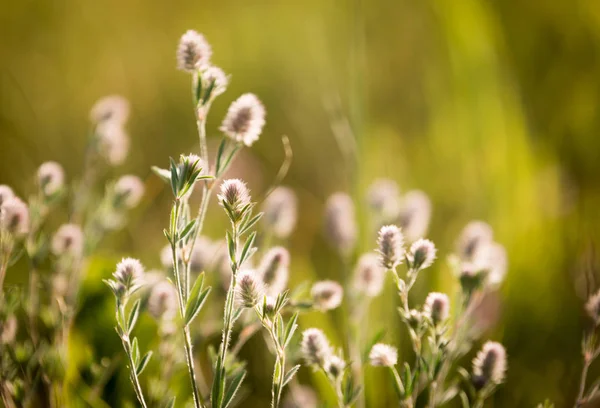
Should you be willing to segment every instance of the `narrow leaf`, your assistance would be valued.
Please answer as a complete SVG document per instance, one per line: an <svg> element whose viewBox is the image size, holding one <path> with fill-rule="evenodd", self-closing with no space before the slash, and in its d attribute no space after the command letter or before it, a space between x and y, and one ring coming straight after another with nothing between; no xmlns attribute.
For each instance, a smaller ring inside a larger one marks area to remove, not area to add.
<svg viewBox="0 0 600 408"><path fill-rule="evenodd" d="M138 376L141 374L146 367L150 360L152 356L152 351L149 351L149 352L145 354L138 365L137 364L136 372Z"/></svg>
<svg viewBox="0 0 600 408"><path fill-rule="evenodd" d="M284 377L283 384L283 386L287 385L293 378L300 368L302 366L298 364L290 369L286 374Z"/></svg>
<svg viewBox="0 0 600 408"><path fill-rule="evenodd" d="M208 287L201 293L195 303L190 309L186 309L185 325L189 325L199 313L207 297L211 290L211 287Z"/></svg>
<svg viewBox="0 0 600 408"><path fill-rule="evenodd" d="M141 303L140 299L137 299L132 309L131 310L128 320L127 327L127 333L130 334L135 326L139 316L139 312Z"/></svg>
<svg viewBox="0 0 600 408"><path fill-rule="evenodd" d="M239 263L241 266L244 262L249 256L249 252L252 247L256 237L256 231L252 232L246 241L241 253Z"/></svg>
<svg viewBox="0 0 600 408"><path fill-rule="evenodd" d="M223 408L227 408L232 401L239 389L246 375L246 371L242 369L239 373L234 376L227 386L227 389L223 401Z"/></svg>

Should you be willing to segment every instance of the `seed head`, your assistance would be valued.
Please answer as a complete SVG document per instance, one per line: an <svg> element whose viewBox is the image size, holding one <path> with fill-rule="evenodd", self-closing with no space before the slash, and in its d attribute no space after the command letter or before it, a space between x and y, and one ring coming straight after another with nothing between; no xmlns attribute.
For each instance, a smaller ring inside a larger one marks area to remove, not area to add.
<svg viewBox="0 0 600 408"><path fill-rule="evenodd" d="M323 311L331 310L336 308L341 304L343 296L343 288L339 283L329 280L317 282L311 287L311 296L315 307L320 310Z"/></svg>
<svg viewBox="0 0 600 408"><path fill-rule="evenodd" d="M323 332L319 329L313 328L309 328L304 331L302 335L301 348L304 358L308 364L312 364L322 366L332 353L331 348L327 339Z"/></svg>
<svg viewBox="0 0 600 408"><path fill-rule="evenodd" d="M410 248L409 252L408 257L411 263L411 267L415 270L420 270L425 269L431 266L436 256L436 248L433 242L429 240L421 238L413 243Z"/></svg>
<svg viewBox="0 0 600 408"><path fill-rule="evenodd" d="M400 207L400 192L397 184L395 181L388 179L380 179L374 181L369 188L367 194L367 202L372 211L383 220L387 222L392 220L399 215Z"/></svg>
<svg viewBox="0 0 600 408"><path fill-rule="evenodd" d="M427 297L425 302L424 311L427 316L429 316L432 321L436 326L444 321L448 318L449 314L449 300L446 294L435 292L431 292Z"/></svg>
<svg viewBox="0 0 600 408"><path fill-rule="evenodd" d="M102 98L95 103L90 112L90 119L93 124L98 125L102 123L111 122L122 125L127 121L130 111L129 102L124 97L117 95L111 95Z"/></svg>
<svg viewBox="0 0 600 408"><path fill-rule="evenodd" d="M98 140L98 147L99 153L110 165L115 166L122 164L128 155L130 142L129 137L123 126L123 124L119 122L110 120L99 123L96 128L96 133Z"/></svg>
<svg viewBox="0 0 600 408"><path fill-rule="evenodd" d="M369 297L376 297L381 293L383 286L385 275L385 270L381 265L378 256L373 253L368 253L362 255L359 259L356 268L355 266L353 285L354 289L357 293L361 293Z"/></svg>
<svg viewBox="0 0 600 408"><path fill-rule="evenodd" d="M401 228L406 238L409 242L413 242L427 234L431 216L431 203L429 198L424 192L417 190L413 190L406 193L402 200L401 210L398 219L398 224Z"/></svg>
<svg viewBox="0 0 600 408"><path fill-rule="evenodd" d="M83 233L80 227L74 224L63 224L57 231L52 238L51 247L52 252L57 256L68 255L75 258L79 258L82 254L84 241L83 237Z"/></svg>
<svg viewBox="0 0 600 408"><path fill-rule="evenodd" d="M128 208L133 208L138 205L144 193L144 185L140 178L132 175L124 175L115 183L115 192L119 201L123 203Z"/></svg>
<svg viewBox="0 0 600 408"><path fill-rule="evenodd" d="M0 228L1 228L18 237L21 237L28 233L30 220L28 207L22 200L15 196L3 202L2 206L0 208Z"/></svg>
<svg viewBox="0 0 600 408"><path fill-rule="evenodd" d="M290 257L288 250L282 247L274 247L267 252L263 257L259 266L258 271L262 281L266 288L266 294L270 296L276 296L285 290L288 281Z"/></svg>
<svg viewBox="0 0 600 408"><path fill-rule="evenodd" d="M291 188L281 186L274 189L271 193L265 200L262 208L264 213L263 220L269 230L277 237L283 239L288 237L295 228L297 219L297 199L295 194Z"/></svg>
<svg viewBox="0 0 600 408"><path fill-rule="evenodd" d="M208 88L214 83L212 88L210 97L213 98L224 93L226 91L229 81L226 75L223 70L218 67L214 66L208 66L202 73L202 80L204 84L204 87Z"/></svg>
<svg viewBox="0 0 600 408"><path fill-rule="evenodd" d="M335 380L339 378L343 375L344 370L346 366L346 362L340 357L336 355L332 354L326 359L324 363L323 368L328 375Z"/></svg>
<svg viewBox="0 0 600 408"><path fill-rule="evenodd" d="M211 47L203 35L193 30L188 30L181 38L177 50L177 63L178 69L192 73L209 64L212 53Z"/></svg>
<svg viewBox="0 0 600 408"><path fill-rule="evenodd" d="M480 250L493 242L493 230L487 223L480 221L472 221L463 229L457 243L457 251L462 260L474 261L478 255Z"/></svg>
<svg viewBox="0 0 600 408"><path fill-rule="evenodd" d="M396 348L386 344L380 343L376 343L372 348L369 354L369 359L372 366L394 367L397 363L398 355Z"/></svg>
<svg viewBox="0 0 600 408"><path fill-rule="evenodd" d="M506 352L504 348L500 343L488 341L479 352L473 361L473 381L476 387L480 389L489 384L500 384L505 380L506 362Z"/></svg>
<svg viewBox="0 0 600 408"><path fill-rule="evenodd" d="M246 93L241 96L231 104L220 128L220 130L237 143L242 143L247 146L250 146L259 139L259 137L265 124L265 109L261 102L254 94Z"/></svg>
<svg viewBox="0 0 600 408"><path fill-rule="evenodd" d="M350 253L356 244L357 236L357 230L354 205L349 195L344 193L335 193L328 198L325 207L325 233L327 238L334 248L336 248L341 254L346 255Z"/></svg>
<svg viewBox="0 0 600 408"><path fill-rule="evenodd" d="M404 256L404 247L403 249L404 240L403 236L399 228L394 225L388 225L382 227L379 232L378 241L378 250L380 262L381 265L388 270L394 269L397 265L401 264Z"/></svg>
<svg viewBox="0 0 600 408"><path fill-rule="evenodd" d="M0 185L0 207L2 207L2 204L15 196L13 191L9 186L5 185Z"/></svg>
<svg viewBox="0 0 600 408"><path fill-rule="evenodd" d="M240 220L243 215L244 208L251 203L251 200L249 192L245 183L238 179L227 179L221 185L221 193L217 196L220 203L226 210L230 210L229 216L230 215L232 222L236 222Z"/></svg>
<svg viewBox="0 0 600 408"><path fill-rule="evenodd" d="M148 311L155 319L160 320L158 319L170 320L174 318L177 312L177 290L168 280L162 280L153 286L148 301Z"/></svg>
<svg viewBox="0 0 600 408"><path fill-rule="evenodd" d="M38 183L44 195L49 196L53 195L63 187L64 183L64 172L62 166L55 162L50 161L42 164L38 170Z"/></svg>
<svg viewBox="0 0 600 408"><path fill-rule="evenodd" d="M246 308L252 308L258 304L263 298L263 289L262 284L256 276L256 271L252 270L243 270L239 272L238 279L237 296L239 304Z"/></svg>
<svg viewBox="0 0 600 408"><path fill-rule="evenodd" d="M137 283L141 282L144 274L144 269L142 265L139 260L132 258L123 258L122 261L117 264L116 271L112 274L116 280L127 288L131 287Z"/></svg>

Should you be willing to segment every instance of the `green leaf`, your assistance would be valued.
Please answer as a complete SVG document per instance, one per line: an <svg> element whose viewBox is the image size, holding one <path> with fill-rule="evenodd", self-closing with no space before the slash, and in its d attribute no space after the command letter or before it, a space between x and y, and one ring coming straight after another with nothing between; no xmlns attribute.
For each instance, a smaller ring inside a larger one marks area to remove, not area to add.
<svg viewBox="0 0 600 408"><path fill-rule="evenodd" d="M228 230L226 233L226 237L228 246L228 250L231 263L236 263L237 259L236 258L236 254L235 243L231 235Z"/></svg>
<svg viewBox="0 0 600 408"><path fill-rule="evenodd" d="M200 311L207 297L211 290L211 287L208 287L202 292L200 294L195 301L196 302L191 303L189 308L186 307L185 325L189 325L193 321Z"/></svg>
<svg viewBox="0 0 600 408"><path fill-rule="evenodd" d="M179 181L177 171L177 166L173 159L171 157L170 160L170 168L171 178L170 176L171 185L174 196L177 196L179 188Z"/></svg>
<svg viewBox="0 0 600 408"><path fill-rule="evenodd" d="M250 220L245 223L247 224L243 226L239 233L241 235L240 236L244 234L249 230L260 220L264 213L261 212L254 217Z"/></svg>
<svg viewBox="0 0 600 408"><path fill-rule="evenodd" d="M151 169L156 175L164 181L168 183L170 183L171 177L171 172L168 170L160 168L156 166L152 166Z"/></svg>
<svg viewBox="0 0 600 408"><path fill-rule="evenodd" d="M202 104L206 104L210 97L213 90L215 86L216 82L214 79L209 85L206 91L205 92L204 96L202 99Z"/></svg>
<svg viewBox="0 0 600 408"><path fill-rule="evenodd" d="M462 406L464 408L470 408L470 403L468 398L465 392L463 391L461 391L459 395L461 400Z"/></svg>
<svg viewBox="0 0 600 408"><path fill-rule="evenodd" d="M149 352L145 354L137 366L136 371L136 372L139 377L143 371L146 367L150 360L152 356L152 351L149 351Z"/></svg>
<svg viewBox="0 0 600 408"><path fill-rule="evenodd" d="M368 356L373 346L381 341L384 337L386 333L386 329L381 329L376 332L376 333L372 338L367 344L363 352L362 359L362 361L366 361L368 360Z"/></svg>
<svg viewBox="0 0 600 408"><path fill-rule="evenodd" d="M222 158L225 148L227 142L227 138L225 136L221 141L218 150L216 160L216 169L215 173L217 177L221 174L221 166Z"/></svg>
<svg viewBox="0 0 600 408"><path fill-rule="evenodd" d="M297 365L296 365L289 370L284 377L283 384L283 386L287 385L293 378L300 368L302 366L299 364Z"/></svg>
<svg viewBox="0 0 600 408"><path fill-rule="evenodd" d="M234 148L231 152L228 157L225 161L222 166L221 171L219 174L222 174L228 167L233 158L237 152L242 146L238 144Z"/></svg>
<svg viewBox="0 0 600 408"><path fill-rule="evenodd" d="M251 253L250 251L253 246L256 236L256 231L252 232L246 241L241 253L239 263L239 265L242 265L249 257Z"/></svg>
<svg viewBox="0 0 600 408"><path fill-rule="evenodd" d="M227 387L223 401L223 408L227 408L232 401L239 389L246 375L246 370L240 370L240 372L235 375L229 383Z"/></svg>
<svg viewBox="0 0 600 408"><path fill-rule="evenodd" d="M195 105L197 106L201 100L202 98L202 82L201 75L202 74L198 73L196 86L195 89L195 95L194 93L195 99Z"/></svg>
<svg viewBox="0 0 600 408"><path fill-rule="evenodd" d="M172 397L164 406L164 408L174 408L176 400L176 397Z"/></svg>
<svg viewBox="0 0 600 408"><path fill-rule="evenodd" d="M134 338L132 342L132 347L131 345L132 351L132 358L136 366L138 365L140 356L138 342L137 338Z"/></svg>
<svg viewBox="0 0 600 408"><path fill-rule="evenodd" d="M293 316L290 319L287 324L284 332L283 343L283 347L286 348L291 340L294 334L298 327L297 322L299 314L298 312L295 312Z"/></svg>
<svg viewBox="0 0 600 408"><path fill-rule="evenodd" d="M179 240L183 240L191 233L194 228L196 224L196 219L193 219L193 220L189 222L181 232L179 235Z"/></svg>
<svg viewBox="0 0 600 408"><path fill-rule="evenodd" d="M222 408L223 395L224 391L224 387L226 379L225 375L225 371L223 366L223 362L221 358L221 354L219 352L215 365L213 384L211 395L211 402L212 408ZM224 345L222 343L221 347Z"/></svg>
<svg viewBox="0 0 600 408"><path fill-rule="evenodd" d="M134 305L131 310L128 320L127 327L127 333L130 334L135 326L139 316L139 312L141 303L140 299L137 299L134 304Z"/></svg>

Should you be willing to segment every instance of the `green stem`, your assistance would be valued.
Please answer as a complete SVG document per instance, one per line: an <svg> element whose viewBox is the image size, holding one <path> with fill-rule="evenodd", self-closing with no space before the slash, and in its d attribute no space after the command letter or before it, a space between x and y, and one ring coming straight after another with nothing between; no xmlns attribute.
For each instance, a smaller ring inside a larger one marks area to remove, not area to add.
<svg viewBox="0 0 600 408"><path fill-rule="evenodd" d="M128 357L130 368L130 377L137 397L139 401L143 408L148 408L144 398L142 390L136 371L136 367L135 363L133 359L130 341L129 342L129 337L126 335L122 337L122 343Z"/></svg>

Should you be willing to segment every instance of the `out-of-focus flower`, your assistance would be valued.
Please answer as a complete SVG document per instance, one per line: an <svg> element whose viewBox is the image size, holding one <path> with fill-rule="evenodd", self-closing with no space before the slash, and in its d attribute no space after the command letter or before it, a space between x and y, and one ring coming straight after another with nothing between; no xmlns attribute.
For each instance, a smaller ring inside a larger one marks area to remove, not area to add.
<svg viewBox="0 0 600 408"><path fill-rule="evenodd" d="M403 198L399 217L398 218L398 224L401 228L408 242L413 242L426 235L429 226L431 215L431 203L428 197L424 192L417 190L413 190L406 193Z"/></svg>
<svg viewBox="0 0 600 408"><path fill-rule="evenodd" d="M492 243L493 241L493 230L488 224L482 221L472 221L462 230L457 245L457 252L462 260L473 261L477 256L479 251L484 247Z"/></svg>
<svg viewBox="0 0 600 408"><path fill-rule="evenodd" d="M396 348L386 344L380 343L376 343L372 348L369 354L369 358L371 366L377 366L392 367L396 365L398 357L397 350Z"/></svg>
<svg viewBox="0 0 600 408"><path fill-rule="evenodd" d="M218 67L214 66L209 66L204 70L202 72L202 80L207 88L213 85L210 93L210 98L213 98L224 93L226 91L229 81L226 75L223 70Z"/></svg>
<svg viewBox="0 0 600 408"><path fill-rule="evenodd" d="M355 246L357 238L357 227L355 217L355 211L353 202L349 195L344 193L335 193L328 198L325 207L325 233L327 238L334 248L335 248L343 255L348 255Z"/></svg>
<svg viewBox="0 0 600 408"><path fill-rule="evenodd" d="M341 304L343 296L343 288L339 283L329 280L317 282L311 287L311 296L315 307L321 311L325 311L337 308Z"/></svg>
<svg viewBox="0 0 600 408"><path fill-rule="evenodd" d="M339 378L343 375L344 369L346 368L346 364L344 360L340 357L336 355L332 354L327 357L323 365L323 368L328 375L335 380Z"/></svg>
<svg viewBox="0 0 600 408"><path fill-rule="evenodd" d="M176 316L177 310L177 290L171 283L165 280L162 280L153 286L148 299L148 312L156 319L171 320Z"/></svg>
<svg viewBox="0 0 600 408"><path fill-rule="evenodd" d="M38 179L38 183L44 195L49 196L53 195L63 187L64 183L64 172L61 165L52 161L43 163L39 168L37 173Z"/></svg>
<svg viewBox="0 0 600 408"><path fill-rule="evenodd" d="M367 202L372 211L385 222L389 222L399 215L400 207L400 192L397 184L395 181L388 179L378 179L371 184L367 192Z"/></svg>
<svg viewBox="0 0 600 408"><path fill-rule="evenodd" d="M600 324L600 290L594 294L590 297L586 303L585 308L588 314L594 321L597 325Z"/></svg>
<svg viewBox="0 0 600 408"><path fill-rule="evenodd" d="M369 297L374 297L379 295L382 291L386 270L381 266L378 255L372 253L368 253L363 255L359 258L356 268L355 266L353 285L354 290L358 293L362 293Z"/></svg>
<svg viewBox="0 0 600 408"><path fill-rule="evenodd" d="M0 185L0 206L1 208L2 204L15 196L13 191L9 186L5 185Z"/></svg>
<svg viewBox="0 0 600 408"><path fill-rule="evenodd" d="M124 128L122 123L115 121L106 121L100 123L96 128L96 133L98 140L98 149L99 153L110 165L115 166L122 164L128 155L130 142L129 137Z"/></svg>
<svg viewBox="0 0 600 408"><path fill-rule="evenodd" d="M95 103L90 112L90 118L91 122L97 125L101 123L110 122L123 125L127 121L130 109L127 99L118 95L110 95L100 99Z"/></svg>
<svg viewBox="0 0 600 408"><path fill-rule="evenodd" d="M285 290L288 281L290 257L289 252L284 247L273 247L263 257L259 266L258 272L266 288L266 294L270 296L276 296Z"/></svg>
<svg viewBox="0 0 600 408"><path fill-rule="evenodd" d="M265 200L262 207L264 214L263 221L268 229L278 238L286 238L291 234L295 227L297 219L297 199L292 189L280 186L274 189L271 193Z"/></svg>
<svg viewBox="0 0 600 408"><path fill-rule="evenodd" d="M303 385L299 385L294 387L288 392L284 398L283 403L283 408L317 408L319 401L317 394L313 389L307 386Z"/></svg>
<svg viewBox="0 0 600 408"><path fill-rule="evenodd" d="M504 348L500 343L488 341L484 345L482 349L477 355L473 361L473 381L475 385L479 389L490 383L493 384L500 384L505 380L506 364L506 352Z"/></svg>
<svg viewBox="0 0 600 408"><path fill-rule="evenodd" d="M116 183L114 188L118 201L123 203L128 208L133 208L138 205L144 193L144 185L139 177L131 175L124 175Z"/></svg>
<svg viewBox="0 0 600 408"><path fill-rule="evenodd" d="M74 224L63 224L57 231L52 238L51 249L54 254L58 256L67 255L78 258L83 254L83 243L84 245L83 233L80 227Z"/></svg>
<svg viewBox="0 0 600 408"><path fill-rule="evenodd" d="M248 93L241 96L231 104L224 120L220 128L220 130L237 143L242 143L247 146L250 146L259 139L259 137L265 124L265 118L266 112L264 107L258 98L254 94Z"/></svg>
<svg viewBox="0 0 600 408"><path fill-rule="evenodd" d="M304 358L308 364L313 364L323 366L326 360L332 353L329 343L324 333L320 329L310 328L304 331L302 335L301 348Z"/></svg>
<svg viewBox="0 0 600 408"><path fill-rule="evenodd" d="M28 233L30 221L28 206L21 200L15 196L3 202L1 207L0 216L0 228L1 228L18 237L21 237Z"/></svg>
<svg viewBox="0 0 600 408"><path fill-rule="evenodd" d="M181 36L177 50L177 65L178 69L192 73L209 64L212 53L212 48L203 35L193 30L189 30Z"/></svg>
<svg viewBox="0 0 600 408"><path fill-rule="evenodd" d="M204 236L198 236L195 242L190 258L190 272L197 273L205 271L209 268L213 259L215 250L213 242L208 238Z"/></svg>
<svg viewBox="0 0 600 408"><path fill-rule="evenodd" d="M427 316L429 316L432 321L436 326L444 321L448 318L449 314L449 300L446 294L435 292L431 292L427 297L425 302L424 311Z"/></svg>
<svg viewBox="0 0 600 408"><path fill-rule="evenodd" d="M420 238L411 245L408 255L408 258L411 264L411 267L415 270L420 270L425 269L432 265L435 259L436 255L436 248L433 242L429 240Z"/></svg>

